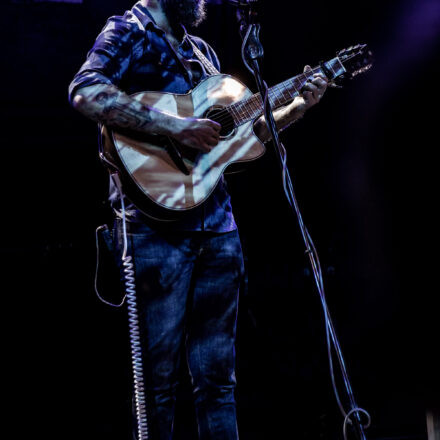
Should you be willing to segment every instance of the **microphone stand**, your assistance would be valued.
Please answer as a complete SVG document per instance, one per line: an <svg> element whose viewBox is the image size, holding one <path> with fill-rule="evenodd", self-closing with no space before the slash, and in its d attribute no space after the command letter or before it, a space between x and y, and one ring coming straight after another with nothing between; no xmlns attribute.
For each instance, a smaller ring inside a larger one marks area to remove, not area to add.
<svg viewBox="0 0 440 440"><path fill-rule="evenodd" d="M335 331L325 298L323 279L318 256L312 240L303 221L293 189L291 178L286 165L286 152L280 141L278 131L268 95L268 88L261 74L259 60L263 58L264 52L259 36L261 26L258 22L257 0L227 0L227 3L237 7L237 16L239 17L240 33L243 40L242 53L243 62L254 76L262 100L265 120L272 140L283 176L283 183L287 199L292 208L296 212L304 242L313 272L316 285L323 307L325 318L328 353L333 386L337 402L345 418L344 423L344 437L346 437L346 424L351 424L358 440L366 440L363 425L360 418L361 412L368 416L368 423L365 427L369 426L369 414L356 404L339 341ZM350 405L350 409L347 413L343 408L338 394L335 382L330 341L332 342L334 351L338 360L345 389Z"/></svg>

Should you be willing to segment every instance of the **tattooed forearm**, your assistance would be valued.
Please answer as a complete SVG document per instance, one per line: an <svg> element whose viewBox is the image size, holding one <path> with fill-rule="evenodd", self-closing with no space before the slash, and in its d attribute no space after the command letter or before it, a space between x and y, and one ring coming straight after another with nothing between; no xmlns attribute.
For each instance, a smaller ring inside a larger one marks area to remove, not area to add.
<svg viewBox="0 0 440 440"><path fill-rule="evenodd" d="M110 127L130 129L143 132L152 132L161 133L166 123L165 119L173 117L151 108L134 99L114 86L103 84L99 84L82 88L78 90L73 100L73 104L75 108L89 118L95 121L100 122Z"/></svg>
<svg viewBox="0 0 440 440"><path fill-rule="evenodd" d="M134 130L145 133L157 134L172 137L182 144L199 150L203 152L208 152L218 143L221 125L208 119L200 119L190 116L184 117L153 107L149 107L131 97L112 85L100 84L79 88L73 98L73 106L79 111L91 119L102 123L113 128L121 128Z"/></svg>
<svg viewBox="0 0 440 440"><path fill-rule="evenodd" d="M99 108L98 112L95 112L95 118L101 118L101 121L107 125L135 129L144 129L146 125L152 122L149 108L135 101L133 102L124 102L121 92L110 92L101 91L94 99Z"/></svg>

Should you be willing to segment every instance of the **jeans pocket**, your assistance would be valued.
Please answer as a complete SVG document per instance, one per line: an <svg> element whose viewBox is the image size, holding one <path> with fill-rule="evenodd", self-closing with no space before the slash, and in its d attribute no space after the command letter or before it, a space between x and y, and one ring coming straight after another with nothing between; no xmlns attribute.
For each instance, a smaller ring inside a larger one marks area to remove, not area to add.
<svg viewBox="0 0 440 440"><path fill-rule="evenodd" d="M105 297L105 300L112 303L119 303L121 299L121 294L123 286L121 280L120 271L116 248L116 243L114 237L114 232L109 229L107 225L103 225L97 228L96 240L97 250L97 262L95 278L95 284L97 292L100 297Z"/></svg>
<svg viewBox="0 0 440 440"><path fill-rule="evenodd" d="M110 252L113 256L115 248L115 244L113 238L113 234L112 232L107 225L102 225L97 228L98 238L98 244L104 251L105 252Z"/></svg>

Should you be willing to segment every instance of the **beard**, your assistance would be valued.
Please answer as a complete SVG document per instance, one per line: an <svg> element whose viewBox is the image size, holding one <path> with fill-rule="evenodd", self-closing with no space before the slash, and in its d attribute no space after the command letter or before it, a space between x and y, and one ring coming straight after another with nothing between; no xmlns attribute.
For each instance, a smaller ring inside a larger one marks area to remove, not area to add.
<svg viewBox="0 0 440 440"><path fill-rule="evenodd" d="M206 0L160 0L163 10L172 26L174 27L179 24L190 27L197 27L206 17Z"/></svg>

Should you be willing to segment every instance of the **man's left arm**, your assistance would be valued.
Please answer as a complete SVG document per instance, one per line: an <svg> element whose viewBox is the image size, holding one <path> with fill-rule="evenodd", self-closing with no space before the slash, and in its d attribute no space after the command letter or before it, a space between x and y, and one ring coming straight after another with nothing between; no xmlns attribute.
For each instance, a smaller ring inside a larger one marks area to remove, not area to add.
<svg viewBox="0 0 440 440"><path fill-rule="evenodd" d="M303 117L304 113L310 108L317 104L322 98L327 88L328 82L326 78L320 74L314 74L314 79L306 83L303 88L300 96L296 97L291 103L275 110L274 113L274 117L278 130L283 130L297 120ZM270 134L263 115L255 124L255 134L264 142L270 141ZM304 71L312 70L310 66L306 66Z"/></svg>

